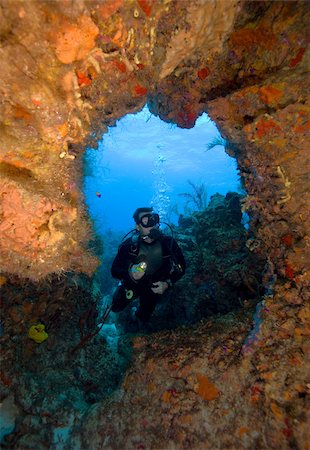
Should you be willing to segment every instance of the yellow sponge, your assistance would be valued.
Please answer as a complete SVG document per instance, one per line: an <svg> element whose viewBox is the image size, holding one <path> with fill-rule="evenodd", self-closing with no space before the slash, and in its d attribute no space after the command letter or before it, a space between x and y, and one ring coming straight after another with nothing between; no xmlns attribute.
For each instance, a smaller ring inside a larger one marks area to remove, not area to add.
<svg viewBox="0 0 310 450"><path fill-rule="evenodd" d="M41 343L47 339L48 338L48 334L45 331L45 325L41 324L39 324L31 326L28 332L28 337L32 339L37 343Z"/></svg>

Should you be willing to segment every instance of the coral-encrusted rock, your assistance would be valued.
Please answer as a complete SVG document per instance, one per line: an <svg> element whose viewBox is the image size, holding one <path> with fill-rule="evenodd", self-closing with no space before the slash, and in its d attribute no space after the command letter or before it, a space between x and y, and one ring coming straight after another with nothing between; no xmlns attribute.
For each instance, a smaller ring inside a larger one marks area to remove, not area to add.
<svg viewBox="0 0 310 450"><path fill-rule="evenodd" d="M193 214L193 222L191 227L179 228L180 238L180 244L183 249L188 266L185 276L176 286L177 291L176 302L172 301L176 321L193 321L217 313L224 313L240 307L247 300L258 300L263 293L262 280L262 275L266 261L258 255L252 254L247 247L247 233L242 222L242 217L240 201L241 195L234 193L228 193L225 197L219 194L214 195L206 209Z"/></svg>
<svg viewBox="0 0 310 450"><path fill-rule="evenodd" d="M80 429L76 429L66 448L86 448L90 446L109 450L123 448L129 449L144 448L151 449L226 448L258 449L273 448L290 449L293 441L298 449L307 448L307 414L304 410L307 387L303 379L303 373L309 360L300 352L298 342L291 347L287 340L277 348L277 356L268 341L259 340L244 354L242 349L251 323L251 311L232 314L215 321L202 322L198 326L134 339L133 344L134 349L132 366L127 372L121 388L115 396L100 405L96 405L84 419ZM264 334L277 332L269 321ZM258 350L260 346L264 346L264 352ZM278 371L279 364L284 370Z"/></svg>
<svg viewBox="0 0 310 450"><path fill-rule="evenodd" d="M148 343L136 341L134 346L142 346L117 400L95 407L89 418L82 418L86 428L79 434L79 412L75 436L67 448L241 448L306 449L309 443L308 408L309 338L308 318L310 249L309 184L309 61L308 34L310 10L308 1L210 1L88 0L65 1L29 0L25 2L0 0L1 77L0 134L1 271L37 280L55 272L71 270L92 271L96 263L86 248L90 233L81 193L82 153L86 145L95 146L108 127L125 114L138 111L148 102L152 111L163 119L184 128L192 127L200 114L207 110L228 143L227 150L236 157L247 196L241 205L251 218L247 248L267 264L264 281L277 281L255 313L251 339L242 344L249 328L245 312L228 323L219 322L214 327L204 326L151 338ZM40 318L49 308L59 307L50 318L74 311L75 297L68 303L44 294L37 303L21 297L22 285L16 289L10 284L5 299L10 333L2 337L6 343L4 355L7 364L18 351L24 357L0 377L4 398L12 389L26 416L18 420L16 432L6 440L9 449L57 447L64 436L63 430L72 426L71 404L81 396L74 388L55 400L52 388L54 376L59 395L66 391L56 370L47 383L26 382L24 362L36 371L38 378L52 366L61 367L62 352L51 351L58 359L42 357L35 366L32 341L24 346L26 331L25 318ZM71 385L77 378L94 401L100 377L93 382L89 371L68 369L66 380ZM71 337L79 334L78 324L68 319L73 329L65 327ZM5 287L7 278L1 275L0 284ZM61 348L66 350L69 344L65 339ZM27 399L25 386L32 388ZM46 341L53 349L53 340Z"/></svg>
<svg viewBox="0 0 310 450"><path fill-rule="evenodd" d="M209 109L222 130L232 141L241 143L239 129L263 111L284 106L291 102L302 101L307 86L301 70L307 66L306 42L303 31L307 23L307 3L278 2L268 6L260 2L246 2L241 5L233 0L212 2L197 0L193 3L177 2L173 3L140 1L135 3L121 1L93 2L76 1L74 11L64 2L58 2L56 8L48 1L30 0L24 4L3 2L0 18L3 42L1 88L5 101L1 105L2 128L2 170L7 174L7 164L14 165L14 175L10 174L27 196L30 178L34 179L46 201L65 202L72 189L70 180L79 185L76 175L81 168L74 160L80 158L80 150L87 141L95 146L107 126L126 113L140 110L148 97L152 110L166 120L174 122L183 127L192 127L198 115ZM212 106L209 101L230 94L239 90L228 109L219 103L221 115L216 114L216 105ZM15 270L5 260L4 269L26 276L33 276L24 264L16 264ZM63 250L64 269L75 267L70 246ZM83 228L85 220L82 209L78 206L73 228ZM37 276L43 276L47 272L60 269L52 260ZM80 232L80 245L82 254L85 246L84 232ZM26 259L21 249L13 255L15 259ZM82 204L83 200L78 189L73 188L74 195ZM64 230L66 242L71 238L69 230ZM13 234L19 225L15 222L11 225ZM35 250L38 236L34 232L33 241ZM24 170L17 174L15 166ZM279 141L276 146L286 145ZM33 245L29 239L28 248ZM45 262L50 256L44 255ZM16 40L9 37L18 36Z"/></svg>
<svg viewBox="0 0 310 450"><path fill-rule="evenodd" d="M65 427L71 428L75 416L79 417L84 410L116 388L127 365L128 356L124 354L120 355L111 348L104 337L96 333L98 316L97 304L99 297L94 281L90 278L72 273L35 283L10 279L2 280L1 293L1 329L0 394L1 402L7 398L0 413L4 416L1 425L1 444L6 448L22 449L27 448L44 448L44 442L59 444L57 434ZM29 338L28 332L31 326L44 323L48 338L40 343ZM7 429L3 429L6 420L12 416L13 411L15 417L12 426L8 424ZM14 394L14 399L8 397L10 392ZM2 431L5 437L2 443Z"/></svg>
<svg viewBox="0 0 310 450"><path fill-rule="evenodd" d="M30 277L35 280L48 275L51 271L64 272L70 264L73 270L91 273L97 265L95 256L83 254L83 250L79 247L83 232L82 223L78 229L77 207L73 204L53 200L35 191L28 191L19 183L15 183L10 180L4 180L0 185L0 193L2 200L1 208L2 220L0 227L0 249L2 257L2 263L7 272L17 272L22 275ZM33 189L36 181L26 172L26 176L30 177L29 183ZM22 169L16 169L17 175L21 176ZM89 231L84 228L84 235Z"/></svg>

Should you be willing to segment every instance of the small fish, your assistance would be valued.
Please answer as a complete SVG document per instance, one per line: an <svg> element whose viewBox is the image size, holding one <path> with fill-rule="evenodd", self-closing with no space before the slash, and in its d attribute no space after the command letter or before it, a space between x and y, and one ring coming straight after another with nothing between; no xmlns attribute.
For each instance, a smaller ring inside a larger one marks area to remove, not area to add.
<svg viewBox="0 0 310 450"><path fill-rule="evenodd" d="M100 192L96 192L96 196L99 198L101 198L101 193Z"/></svg>

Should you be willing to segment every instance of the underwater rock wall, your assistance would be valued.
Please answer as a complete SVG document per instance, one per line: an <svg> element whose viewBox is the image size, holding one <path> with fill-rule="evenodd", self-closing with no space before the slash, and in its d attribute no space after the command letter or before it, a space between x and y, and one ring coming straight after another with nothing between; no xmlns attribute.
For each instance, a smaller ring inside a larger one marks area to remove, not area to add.
<svg viewBox="0 0 310 450"><path fill-rule="evenodd" d="M91 231L84 208L81 190L82 163L81 156L86 144L95 146L103 132L125 113L139 111L147 100L152 113L181 127L192 127L200 113L207 111L230 144L230 151L237 157L241 175L248 193L243 209L250 211L257 236L252 244L257 252L269 254L279 273L290 278L305 271L309 253L301 256L308 244L305 238L309 221L307 165L309 161L306 142L309 131L308 79L305 74L309 61L306 37L309 7L307 2L241 2L229 1L161 2L110 0L103 3L76 1L72 7L66 2L56 2L30 0L24 3L3 1L0 15L2 51L1 104L1 207L0 244L2 259L2 271L38 280L49 273L76 270L91 273L97 265L96 258L86 249Z"/></svg>
<svg viewBox="0 0 310 450"><path fill-rule="evenodd" d="M293 353L291 344L287 339L281 346L269 347L269 351L245 350L244 345L252 320L252 309L236 313L231 313L214 321L202 321L193 328L180 327L179 329L149 336L136 337L133 341L133 359L121 387L113 397L94 406L73 431L65 449L101 448L110 450L125 449L173 450L178 449L276 449L308 449L309 434L307 422L309 418L308 403L303 373L295 358L301 362L300 356ZM283 369L288 355L290 360L289 375Z"/></svg>
<svg viewBox="0 0 310 450"><path fill-rule="evenodd" d="M172 300L173 308L176 316L182 318L185 322L194 323L205 317L217 314L226 314L231 311L238 309L250 303L259 301L264 291L262 284L262 275L265 269L266 261L257 254L252 253L246 246L248 232L242 222L242 217L240 201L242 197L239 193L229 192L224 196L217 194L213 195L206 209L196 212L189 218L182 219L177 230L177 238L183 250L187 263L187 269L185 275L176 286L177 292L175 301Z"/></svg>
<svg viewBox="0 0 310 450"><path fill-rule="evenodd" d="M38 280L49 273L70 270L92 272L96 266L96 261L85 248L90 232L81 194L81 155L86 144L96 147L103 132L119 118L128 113L140 110L158 80L164 79L194 50L206 48L210 54L221 50L224 37L233 25L236 2L232 1L228 9L225 1L206 2L197 0L189 5L183 2L151 2L144 0L129 2L121 0L91 1L77 0L73 3L31 0L24 2L3 0L0 4L1 46L1 129L2 143L0 167L1 173L1 236L2 270Z"/></svg>
<svg viewBox="0 0 310 450"><path fill-rule="evenodd" d="M90 406L108 396L116 389L129 362L129 353L116 352L103 336L96 332L103 313L98 304L101 299L100 292L95 281L84 275L78 275L71 273L35 283L29 282L20 283L11 281L2 286L1 297L0 343L2 350L0 360L0 440L2 449L51 448L59 448L63 439L69 432L74 421L81 417ZM44 327L43 331L32 333L32 331Z"/></svg>
<svg viewBox="0 0 310 450"><path fill-rule="evenodd" d="M309 63L309 52L307 46L306 24L309 19L309 5L305 2L245 2L235 20L234 29L226 40L222 52L212 57L208 54L193 56L184 64L182 76L176 71L159 85L150 103L152 110L164 120L175 122L180 126L191 126L191 121L202 111L206 111L218 126L227 143L227 151L237 159L241 177L248 194L244 202L243 209L251 214L251 226L256 235L255 242L248 242L255 251L269 256L281 276L293 279L298 273L307 283L310 257L308 242L309 228L309 182L308 178L309 162L308 144L309 140L309 80L306 74ZM169 92L169 106L161 101ZM187 89L179 90L183 82ZM199 60L200 70L196 71Z"/></svg>
<svg viewBox="0 0 310 450"><path fill-rule="evenodd" d="M22 366L25 376L19 390L17 376L12 383L6 372L1 375L2 399L15 390L16 401L22 410L14 434L8 438L8 448L43 448L57 444L55 410L62 419L59 428L71 429L74 419L70 415L76 395L60 399L66 410L42 396L38 368L33 362L38 360L46 372L54 362L46 344L50 345L57 369L63 368L57 345L62 340L48 340L36 347L30 342L21 350L27 332L26 324L42 315L44 320L54 320L44 311L48 303L62 305L61 295L56 292L34 304L22 295L23 285L13 275L38 281L50 274L70 271L93 272L98 262L87 247L92 233L81 193L82 154L86 145L95 146L104 132L126 113L138 111L147 103L154 114L181 127L190 128L201 113L207 111L227 141L227 151L236 157L247 194L242 208L251 216L248 249L269 261L264 283L277 282L266 294L252 322L252 310L217 322L196 327L134 343L136 351L129 374L115 398L103 405L96 405L91 416L82 417L85 427L79 432L80 416L76 411L76 430L71 443L83 446L91 441L105 448L154 448L168 444L169 448L216 447L305 449L309 441L309 387L305 378L309 370L309 179L309 78L305 75L310 62L307 33L309 19L309 1L179 1L119 0L67 2L0 0L1 91L0 112L1 145L0 160L0 240L3 302L9 329L4 337L6 368L12 360L31 366L37 377L32 390L25 392L28 368ZM78 344L79 318L63 325ZM59 393L71 383L71 368L65 383L59 382ZM80 376L89 382L91 363ZM68 318L75 307L74 298L70 296ZM96 388L85 384L89 394ZM24 359L15 358L20 350ZM14 288L20 290L15 300ZM145 423L146 411L151 420Z"/></svg>

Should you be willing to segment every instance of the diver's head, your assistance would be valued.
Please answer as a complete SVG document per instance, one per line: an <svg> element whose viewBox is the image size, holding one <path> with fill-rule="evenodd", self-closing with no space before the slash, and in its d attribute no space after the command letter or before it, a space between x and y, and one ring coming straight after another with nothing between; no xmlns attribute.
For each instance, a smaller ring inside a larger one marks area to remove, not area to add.
<svg viewBox="0 0 310 450"><path fill-rule="evenodd" d="M153 208L147 207L143 207L141 208L137 208L133 216L136 223L136 228L139 232L143 240L148 238L153 240L157 236L151 231L158 228L159 222L159 215L153 212Z"/></svg>

